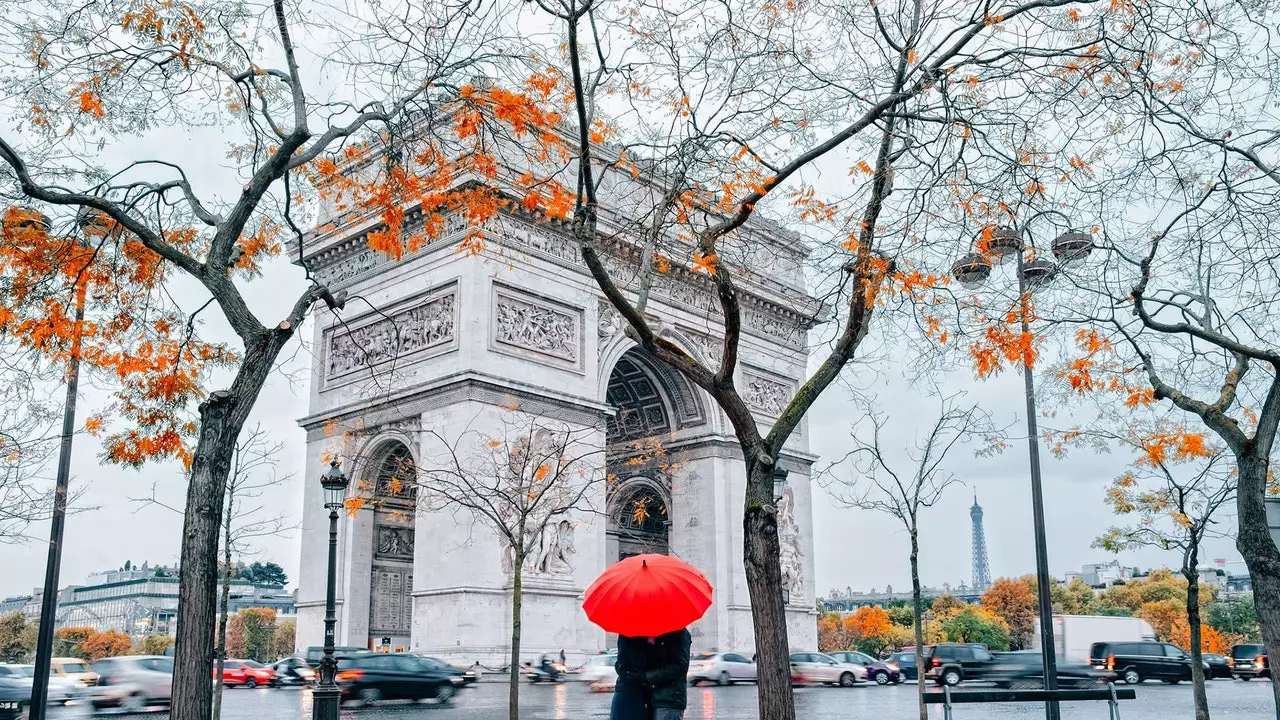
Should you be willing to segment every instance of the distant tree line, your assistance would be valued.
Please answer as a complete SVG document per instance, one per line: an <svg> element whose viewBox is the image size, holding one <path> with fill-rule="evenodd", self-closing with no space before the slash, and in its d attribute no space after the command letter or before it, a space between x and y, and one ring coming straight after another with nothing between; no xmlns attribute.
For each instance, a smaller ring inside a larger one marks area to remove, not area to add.
<svg viewBox="0 0 1280 720"><path fill-rule="evenodd" d="M924 615L922 633L926 643L947 642L980 642L992 650L1031 649L1037 614L1035 576L997 579L975 605L945 594L937 597ZM1189 650L1190 634L1185 610L1188 582L1170 570L1159 569L1142 578L1119 581L1100 593L1076 577L1069 584L1052 583L1051 595L1055 612L1072 615L1123 616L1139 617L1151 624L1157 638ZM851 613L822 612L818 620L819 649L824 651L857 650L880 657L913 644L913 614L906 603L898 602L885 607L862 607ZM1258 620L1251 593L1238 598L1220 598L1213 587L1201 583L1198 594L1205 619L1201 642L1203 652L1224 654L1237 642L1256 641L1260 638Z"/></svg>
<svg viewBox="0 0 1280 720"><path fill-rule="evenodd" d="M267 608L247 608L230 617L228 625L228 656L268 662L293 654L296 628L293 620L277 621L275 610ZM89 661L123 655L164 655L174 644L174 638L167 635L147 635L135 638L119 630L100 631L89 627L71 626L55 630L54 655L60 657L78 657ZM19 610L0 616L0 663L31 663L35 655L38 621Z"/></svg>

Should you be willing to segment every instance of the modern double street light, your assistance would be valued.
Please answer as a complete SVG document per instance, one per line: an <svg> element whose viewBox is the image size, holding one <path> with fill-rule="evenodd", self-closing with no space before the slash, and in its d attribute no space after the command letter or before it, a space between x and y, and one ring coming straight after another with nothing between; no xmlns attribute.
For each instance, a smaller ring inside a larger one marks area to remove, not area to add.
<svg viewBox="0 0 1280 720"><path fill-rule="evenodd" d="M344 505L349 484L349 480L339 467L339 462L335 459L320 480L324 492L325 508L329 510L329 544L326 601L325 611L323 656L320 663L320 680L313 694L313 720L338 720L341 692L335 682L336 670L336 660L334 656L336 615L335 601L337 540L337 525L340 510Z"/></svg>
<svg viewBox="0 0 1280 720"><path fill-rule="evenodd" d="M974 252L956 261L952 268L953 276L967 287L977 287L989 279L993 268L992 261L1000 262L1012 256L1016 258L1021 327L1024 336L1030 337L1030 293L1048 283L1058 274L1059 265L1082 260L1094 247L1091 234L1071 229L1070 219L1056 211L1050 210L1033 214L1018 228L998 227L991 231L986 252ZM1024 380L1035 543L1038 604L1045 690L1057 690L1056 658L1047 552L1033 369L1024 357ZM1052 244L1052 252L1057 262L1037 257L1027 258L1028 248L1023 236L1030 238L1030 222L1048 215L1056 215L1066 222L1068 229L1056 237ZM1046 720L1060 720L1060 709L1057 700L1048 700L1046 704Z"/></svg>

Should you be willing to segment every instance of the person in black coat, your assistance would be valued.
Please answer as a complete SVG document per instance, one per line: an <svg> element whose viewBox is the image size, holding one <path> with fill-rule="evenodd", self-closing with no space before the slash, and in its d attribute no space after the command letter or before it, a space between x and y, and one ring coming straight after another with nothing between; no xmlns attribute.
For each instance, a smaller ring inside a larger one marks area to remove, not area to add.
<svg viewBox="0 0 1280 720"><path fill-rule="evenodd" d="M633 637L619 636L617 666L618 680L610 715L611 720L682 720L687 703L687 674L690 660L691 636L687 628L655 637Z"/></svg>

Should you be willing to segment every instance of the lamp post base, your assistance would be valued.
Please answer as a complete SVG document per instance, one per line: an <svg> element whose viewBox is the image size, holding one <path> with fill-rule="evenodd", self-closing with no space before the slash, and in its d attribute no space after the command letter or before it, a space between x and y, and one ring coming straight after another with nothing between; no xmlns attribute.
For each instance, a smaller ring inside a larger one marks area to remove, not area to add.
<svg viewBox="0 0 1280 720"><path fill-rule="evenodd" d="M319 686L312 691L312 703L313 707L312 720L338 720L341 694L341 690L336 686L325 687Z"/></svg>

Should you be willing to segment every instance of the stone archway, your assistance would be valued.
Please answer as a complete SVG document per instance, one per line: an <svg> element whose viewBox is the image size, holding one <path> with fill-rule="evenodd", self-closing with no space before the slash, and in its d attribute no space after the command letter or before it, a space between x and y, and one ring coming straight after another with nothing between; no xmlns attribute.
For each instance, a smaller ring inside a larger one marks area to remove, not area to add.
<svg viewBox="0 0 1280 720"><path fill-rule="evenodd" d="M670 549L670 485L665 473L651 459L655 449L667 442L679 425L683 410L659 367L638 348L632 347L617 360L609 377L605 399L617 413L606 422L607 463L612 480L608 493L607 549L606 564L638 554L651 553L667 554Z"/></svg>
<svg viewBox="0 0 1280 720"><path fill-rule="evenodd" d="M415 540L414 519L416 508L416 464L408 446L393 440L382 447L373 466L376 470L373 480L374 510L371 544L372 552L368 632L370 648L387 651L400 651L409 647L412 609L413 565Z"/></svg>

